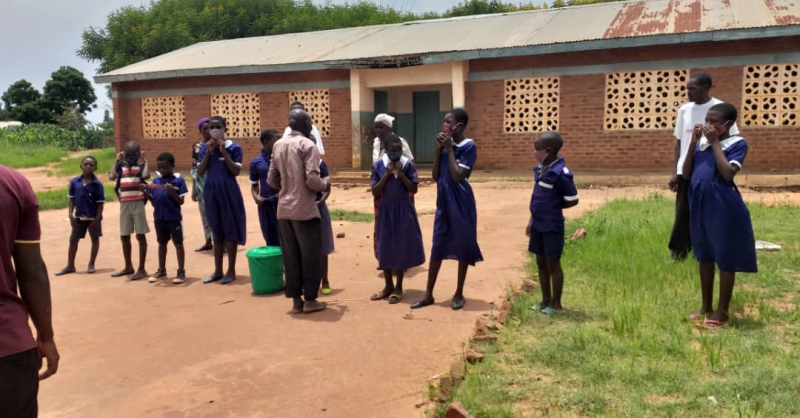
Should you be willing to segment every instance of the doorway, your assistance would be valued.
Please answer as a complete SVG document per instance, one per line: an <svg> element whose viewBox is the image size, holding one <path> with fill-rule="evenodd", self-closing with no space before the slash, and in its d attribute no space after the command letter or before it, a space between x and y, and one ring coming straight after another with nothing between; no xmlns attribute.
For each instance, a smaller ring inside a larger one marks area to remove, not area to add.
<svg viewBox="0 0 800 418"><path fill-rule="evenodd" d="M414 127L414 139L413 149L415 162L420 163L433 163L435 158L436 148L436 137L440 131L442 122L440 115L440 95L439 91L428 91L426 92L413 92L413 99Z"/></svg>

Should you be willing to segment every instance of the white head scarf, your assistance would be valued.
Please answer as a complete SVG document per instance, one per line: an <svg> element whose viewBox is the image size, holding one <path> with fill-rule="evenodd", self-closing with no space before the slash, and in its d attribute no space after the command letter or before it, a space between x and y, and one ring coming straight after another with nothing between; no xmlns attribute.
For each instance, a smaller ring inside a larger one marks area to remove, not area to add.
<svg viewBox="0 0 800 418"><path fill-rule="evenodd" d="M379 123L379 122L391 128L393 127L393 121L395 118L387 114L383 113L377 115L375 119L375 123Z"/></svg>

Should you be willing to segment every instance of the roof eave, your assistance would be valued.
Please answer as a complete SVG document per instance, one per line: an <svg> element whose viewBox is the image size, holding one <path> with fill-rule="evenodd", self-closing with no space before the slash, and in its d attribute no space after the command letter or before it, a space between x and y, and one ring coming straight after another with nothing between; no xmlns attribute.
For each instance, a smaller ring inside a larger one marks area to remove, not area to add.
<svg viewBox="0 0 800 418"><path fill-rule="evenodd" d="M419 64L430 64L486 58L497 58L609 49L716 41L726 41L794 36L800 35L800 25L779 26L698 32L583 41L563 43L452 52L419 54ZM175 78L250 74L255 73L289 72L357 68L364 68L362 63L369 60L388 60L397 57L376 57L346 60L270 65L259 65L176 70L144 73L124 74L102 74L94 77L95 83L117 83Z"/></svg>

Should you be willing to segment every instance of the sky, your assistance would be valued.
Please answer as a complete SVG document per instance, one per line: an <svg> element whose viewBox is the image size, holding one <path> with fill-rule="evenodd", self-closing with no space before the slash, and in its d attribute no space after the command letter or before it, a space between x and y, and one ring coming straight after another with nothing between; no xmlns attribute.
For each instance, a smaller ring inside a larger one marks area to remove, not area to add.
<svg viewBox="0 0 800 418"><path fill-rule="evenodd" d="M62 66L73 66L91 80L97 71L98 65L79 58L76 54L82 43L81 33L90 26L104 27L109 13L123 6L150 4L148 0L0 0L0 16L6 16L0 27L0 39L4 40L2 58L0 62L0 94L16 81L26 79L40 91L52 73ZM402 11L420 12L429 11L442 12L457 4L461 0L374 0L375 3L386 5ZM94 84L98 107L86 117L95 123L102 121L104 109L113 110L102 85ZM346 3L346 0L335 0L331 3Z"/></svg>

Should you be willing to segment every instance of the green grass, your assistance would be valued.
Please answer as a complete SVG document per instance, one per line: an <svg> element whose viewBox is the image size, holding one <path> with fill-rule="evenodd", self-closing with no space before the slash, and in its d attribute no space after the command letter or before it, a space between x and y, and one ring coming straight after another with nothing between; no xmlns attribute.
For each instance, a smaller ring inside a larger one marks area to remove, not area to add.
<svg viewBox="0 0 800 418"><path fill-rule="evenodd" d="M36 192L40 210L47 210L68 208L69 204L69 199L67 198L68 188L67 188L53 190ZM114 183L104 183L105 196L106 202L116 201L117 197L114 191Z"/></svg>
<svg viewBox="0 0 800 418"><path fill-rule="evenodd" d="M331 210L330 213L332 221L343 221L363 223L370 223L374 222L374 215L372 214L354 211L348 211L342 210L336 209L338 210Z"/></svg>
<svg viewBox="0 0 800 418"><path fill-rule="evenodd" d="M116 159L115 148L103 148L105 149L91 150L82 156L66 159L54 165L53 170L56 175L60 177L69 177L76 176L81 174L80 164L86 155L93 155L98 161L98 167L96 173L101 176L110 171Z"/></svg>
<svg viewBox="0 0 800 418"><path fill-rule="evenodd" d="M696 261L669 264L667 246L674 208L672 201L656 195L643 201L616 200L568 225L568 232L583 226L590 232L583 240L567 242L563 264L565 272L564 312L550 319L527 309L541 298L538 288L515 302L508 324L499 333L497 343L486 347L486 361L470 368L467 378L454 393L454 400L462 402L476 418L605 416L610 417L800 417L800 293L800 225L797 221L800 208L786 205L771 207L750 205L756 238L784 245L782 252L759 253L759 274L738 276L731 309L733 317L729 326L714 332L696 330L686 316L700 307L699 283ZM535 278L535 264L526 266L531 278Z"/></svg>
<svg viewBox="0 0 800 418"><path fill-rule="evenodd" d="M18 169L44 166L51 163L56 162L68 154L68 152L53 146L13 146L0 142L0 149L3 149L0 153L0 164L4 165L11 168Z"/></svg>

